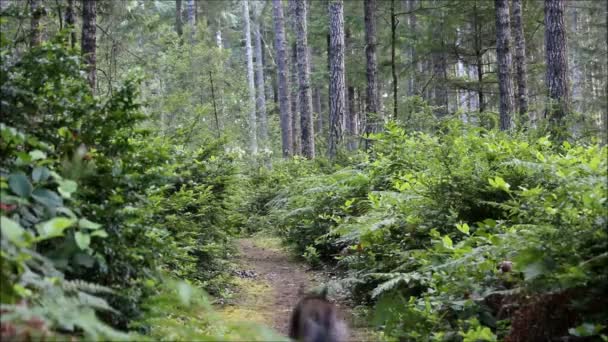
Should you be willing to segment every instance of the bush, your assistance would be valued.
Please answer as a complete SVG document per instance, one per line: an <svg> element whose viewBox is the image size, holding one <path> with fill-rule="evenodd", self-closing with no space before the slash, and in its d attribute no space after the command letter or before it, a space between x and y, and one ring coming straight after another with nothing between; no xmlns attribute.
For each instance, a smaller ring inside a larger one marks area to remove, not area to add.
<svg viewBox="0 0 608 342"><path fill-rule="evenodd" d="M606 148L595 145L571 145L553 146L548 137L530 138L522 134L497 132L465 126L457 122L447 122L438 136L422 133L408 133L397 125L389 123L385 132L374 136L374 145L369 162L348 167L332 174L316 174L288 185L284 194L275 198L271 216L282 217L277 225L285 240L295 245L297 252L316 262L316 258L339 261L360 301L377 301L378 321L391 336L412 339L452 339L460 336L468 339L516 337L517 329L509 330L509 319L515 327L521 319L529 321L532 308L513 309L530 297L539 298L551 293L568 293L561 304L569 310L556 311L573 318L553 326L549 318L539 319L538 335L518 336L523 339L541 336L562 337L581 323L601 324L607 317L591 303L608 285L603 271L608 243L605 227L607 218L606 187ZM582 306L569 307L575 301Z"/></svg>

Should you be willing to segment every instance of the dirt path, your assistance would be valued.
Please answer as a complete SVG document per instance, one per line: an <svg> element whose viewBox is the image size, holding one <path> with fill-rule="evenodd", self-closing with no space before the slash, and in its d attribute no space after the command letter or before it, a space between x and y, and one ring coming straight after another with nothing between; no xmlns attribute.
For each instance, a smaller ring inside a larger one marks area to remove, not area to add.
<svg viewBox="0 0 608 342"><path fill-rule="evenodd" d="M291 311L299 299L301 289L307 291L322 283L327 282L327 276L320 272L310 271L304 263L294 260L280 245L278 238L256 237L255 238L241 239L237 241L240 254L238 262L240 267L239 276L239 293L230 307L225 313L238 319L252 321L264 324L286 336L288 331L288 327ZM353 314L348 307L338 304L351 327L351 341L376 341L367 329L353 329Z"/></svg>
<svg viewBox="0 0 608 342"><path fill-rule="evenodd" d="M266 309L271 310L271 322L268 322L274 329L285 335L287 334L289 318L292 310L299 298L299 288L309 289L311 284L311 279L304 265L295 262L284 252L275 248L257 246L253 239L243 239L239 240L240 258L241 264L254 272L258 279L264 281L271 287L274 298L271 303L267 303Z"/></svg>

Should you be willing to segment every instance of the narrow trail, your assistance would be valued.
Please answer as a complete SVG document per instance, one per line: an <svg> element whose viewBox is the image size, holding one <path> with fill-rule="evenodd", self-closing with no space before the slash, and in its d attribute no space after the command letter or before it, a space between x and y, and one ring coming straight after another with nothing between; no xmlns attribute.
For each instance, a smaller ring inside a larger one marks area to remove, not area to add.
<svg viewBox="0 0 608 342"><path fill-rule="evenodd" d="M239 285L239 293L232 306L223 312L238 319L244 319L264 324L286 336L288 332L288 326L292 309L299 299L301 289L309 290L326 281L328 276L321 272L311 271L306 264L293 259L280 245L277 239L269 238L248 238L238 240L240 276ZM344 315L351 329L350 340L355 341L376 341L367 329L353 328L354 322L352 310L341 303L337 303L340 310Z"/></svg>
<svg viewBox="0 0 608 342"><path fill-rule="evenodd" d="M273 248L257 246L253 239L244 239L239 241L240 255L241 264L254 272L261 280L266 282L272 289L274 300L268 304L267 309L272 309L270 326L286 336L288 330L288 324L291 311L298 301L300 288L309 289L311 284L311 279L304 265L294 262L284 251Z"/></svg>

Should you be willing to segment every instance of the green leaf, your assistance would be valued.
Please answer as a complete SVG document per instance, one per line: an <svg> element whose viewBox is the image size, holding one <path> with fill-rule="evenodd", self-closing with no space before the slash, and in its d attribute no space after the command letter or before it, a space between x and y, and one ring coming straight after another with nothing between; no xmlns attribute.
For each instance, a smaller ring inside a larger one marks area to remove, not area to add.
<svg viewBox="0 0 608 342"><path fill-rule="evenodd" d="M568 329L568 333L571 335L579 337L590 337L599 334L605 326L598 324L597 325L590 323L584 323L574 328L572 328Z"/></svg>
<svg viewBox="0 0 608 342"><path fill-rule="evenodd" d="M523 270L524 275L524 279L527 281L535 278L545 273L546 270L543 263L541 262L536 262L526 266Z"/></svg>
<svg viewBox="0 0 608 342"><path fill-rule="evenodd" d="M40 224L37 227L39 233L42 238L50 238L55 237L62 236L64 231L75 223L76 223L76 220L63 217L55 217L55 218Z"/></svg>
<svg viewBox="0 0 608 342"><path fill-rule="evenodd" d="M90 244L91 238L89 234L87 234L80 232L76 232L75 235L75 239L76 243L80 249L84 250L88 248Z"/></svg>
<svg viewBox="0 0 608 342"><path fill-rule="evenodd" d="M10 241L18 245L22 242L25 231L20 225L20 224L4 216L0 217L1 234Z"/></svg>
<svg viewBox="0 0 608 342"><path fill-rule="evenodd" d="M33 160L37 160L44 159L48 156L43 151L37 150L32 150L34 151L30 151L29 154L32 159Z"/></svg>
<svg viewBox="0 0 608 342"><path fill-rule="evenodd" d="M177 289L176 289L180 300L183 305L189 305L191 300L192 293L192 289L190 285L184 282L179 282L177 285Z"/></svg>
<svg viewBox="0 0 608 342"><path fill-rule="evenodd" d="M47 180L49 178L50 174L49 170L45 167L40 166L33 168L32 174L32 178L35 183L38 182Z"/></svg>
<svg viewBox="0 0 608 342"><path fill-rule="evenodd" d="M77 189L77 183L71 180L58 180L59 185L58 190L61 195L65 198L70 198L72 193L76 191Z"/></svg>
<svg viewBox="0 0 608 342"><path fill-rule="evenodd" d="M83 229L97 230L97 229L101 228L101 225L97 223L87 220L89 219L83 218L78 221L78 226Z"/></svg>
<svg viewBox="0 0 608 342"><path fill-rule="evenodd" d="M462 223L464 224L456 224L456 228L463 233L467 235L471 234L470 233L470 228L467 223Z"/></svg>
<svg viewBox="0 0 608 342"><path fill-rule="evenodd" d="M99 229L101 230L97 230L93 231L90 235L93 237L94 236L102 238L104 238L108 237L107 231Z"/></svg>
<svg viewBox="0 0 608 342"><path fill-rule="evenodd" d="M453 249L453 243L451 239L448 235L446 235L442 237L442 241L444 246L449 249Z"/></svg>
<svg viewBox="0 0 608 342"><path fill-rule="evenodd" d="M29 197L31 194L33 189L32 185L27 178L24 173L16 173L10 175L8 180L9 182L9 186L12 192L21 197Z"/></svg>
<svg viewBox="0 0 608 342"><path fill-rule="evenodd" d="M509 192L510 186L509 184L505 182L505 181L502 177L498 176L497 176L493 179L489 178L488 180L491 186L498 189L504 190L505 192Z"/></svg>
<svg viewBox="0 0 608 342"><path fill-rule="evenodd" d="M32 194L32 198L38 202L46 206L47 208L52 209L63 206L63 200L56 192L43 188L39 188L34 190Z"/></svg>

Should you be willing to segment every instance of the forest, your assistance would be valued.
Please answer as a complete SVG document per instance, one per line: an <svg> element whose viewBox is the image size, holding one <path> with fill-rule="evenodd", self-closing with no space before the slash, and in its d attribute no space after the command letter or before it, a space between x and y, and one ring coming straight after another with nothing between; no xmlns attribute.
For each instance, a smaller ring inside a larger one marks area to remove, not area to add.
<svg viewBox="0 0 608 342"><path fill-rule="evenodd" d="M608 341L608 0L0 0L0 212L1 216L0 333L1 341L288 341L286 324L301 291L323 288L348 321L351 341Z"/></svg>

